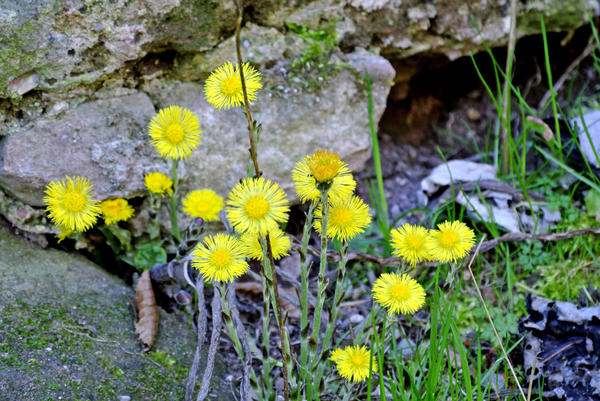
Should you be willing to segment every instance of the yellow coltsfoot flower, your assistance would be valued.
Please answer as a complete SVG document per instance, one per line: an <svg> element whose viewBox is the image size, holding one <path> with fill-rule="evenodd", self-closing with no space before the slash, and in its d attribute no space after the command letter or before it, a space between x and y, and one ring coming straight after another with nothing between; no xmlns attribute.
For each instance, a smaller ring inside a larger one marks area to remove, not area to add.
<svg viewBox="0 0 600 401"><path fill-rule="evenodd" d="M222 282L230 282L246 273L249 267L247 262L244 259L244 250L238 239L230 235L224 234L216 234L205 239L203 244L198 244L193 252L192 266L199 270L205 280L210 280Z"/></svg>
<svg viewBox="0 0 600 401"><path fill-rule="evenodd" d="M234 65L231 62L227 62L211 73L205 83L205 97L208 102L218 110L244 105L244 98L238 64ZM256 91L262 87L260 73L247 63L243 63L243 72L248 100L252 104L256 99Z"/></svg>
<svg viewBox="0 0 600 401"><path fill-rule="evenodd" d="M92 185L86 177L76 177L72 178L67 176L63 180L50 182L46 188L46 195L42 201L48 205L46 209L52 222L63 229L83 232L90 228L94 225L101 210L97 200L92 199L93 193L93 189Z"/></svg>
<svg viewBox="0 0 600 401"><path fill-rule="evenodd" d="M329 178L327 182L331 183L328 195L328 200L345 199L353 194L356 184L347 165L341 161L337 155L333 156L328 156L325 154L334 155L328 152L319 151L311 156L306 156L296 164L292 172L292 176L298 196L302 202L311 201L318 201L320 198L320 191L317 185L318 181L314 174L317 174L320 179Z"/></svg>
<svg viewBox="0 0 600 401"><path fill-rule="evenodd" d="M418 310L424 305L425 299L425 291L421 285L407 274L387 273L383 273L375 282L373 286L372 292L374 300L382 306L386 308L390 314L396 313L411 314Z"/></svg>
<svg viewBox="0 0 600 401"><path fill-rule="evenodd" d="M199 217L206 221L215 221L219 220L219 212L223 209L224 205L223 198L214 191L210 189L203 189L190 192L184 197L183 204L184 212L193 217Z"/></svg>
<svg viewBox="0 0 600 401"><path fill-rule="evenodd" d="M338 155L325 150L318 150L307 159L308 166L312 176L313 176L318 183L325 183L330 181L338 175L340 171L340 168L344 166L344 164L340 159Z"/></svg>
<svg viewBox="0 0 600 401"><path fill-rule="evenodd" d="M426 244L432 260L436 260L442 262L455 262L459 259L464 257L468 254L474 243L475 235L473 231L465 224L459 221L446 221L437 225L437 230L431 230Z"/></svg>
<svg viewBox="0 0 600 401"><path fill-rule="evenodd" d="M125 221L133 215L134 211L132 207L128 204L127 200L121 198L112 199L103 201L100 205L105 222L105 224L109 225L121 221Z"/></svg>
<svg viewBox="0 0 600 401"><path fill-rule="evenodd" d="M425 261L430 259L429 251L426 245L428 237L428 231L426 228L419 226L413 226L407 223L402 226L391 231L392 243L394 250L393 254L406 260L413 266L422 261Z"/></svg>
<svg viewBox="0 0 600 401"><path fill-rule="evenodd" d="M166 193L171 196L173 192L172 187L172 181L169 177L162 173L158 172L153 172L145 175L145 185L148 190L153 193L162 196Z"/></svg>
<svg viewBox="0 0 600 401"><path fill-rule="evenodd" d="M281 229L277 228L269 232L269 236L274 260L277 260L284 256L288 256L288 252L291 247L291 243L289 238ZM259 241L259 235L255 233L247 232L241 236L240 240L244 248L246 256L249 258L261 261L265 258Z"/></svg>
<svg viewBox="0 0 600 401"><path fill-rule="evenodd" d="M330 238L336 238L343 242L349 241L354 238L357 234L362 233L369 225L371 221L371 216L369 212L369 206L364 203L361 198L354 196L343 199L337 199L331 202L329 206L327 229L327 236ZM322 214L322 206L320 205L315 212L315 218L314 227L321 234Z"/></svg>
<svg viewBox="0 0 600 401"><path fill-rule="evenodd" d="M149 134L152 139L152 143L162 157L173 159L186 159L199 144L201 139L201 132L199 119L196 114L187 109L173 105L159 111L152 119L149 125Z"/></svg>
<svg viewBox="0 0 600 401"><path fill-rule="evenodd" d="M289 209L288 202L283 191L278 184L262 177L257 178L247 178L243 180L234 187L228 197L226 210L228 219L238 233L252 232L263 237L268 233L277 229L279 224L287 221Z"/></svg>
<svg viewBox="0 0 600 401"><path fill-rule="evenodd" d="M336 365L339 374L348 381L357 382L363 381L369 377L371 365L375 370L377 367L376 359L371 360L371 355L369 350L364 346L360 346L349 346L343 349L338 348L333 351L330 358Z"/></svg>

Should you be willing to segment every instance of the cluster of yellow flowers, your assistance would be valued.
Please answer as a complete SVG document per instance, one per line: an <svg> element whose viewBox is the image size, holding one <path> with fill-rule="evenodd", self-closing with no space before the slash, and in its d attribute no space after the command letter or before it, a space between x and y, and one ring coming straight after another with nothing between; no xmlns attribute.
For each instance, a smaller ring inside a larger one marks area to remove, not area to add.
<svg viewBox="0 0 600 401"><path fill-rule="evenodd" d="M326 236L330 238L336 238L342 242L348 242L368 227L371 221L370 209L361 199L353 194L356 184L346 163L340 160L338 155L329 151L319 150L312 155L308 155L296 164L292 172L292 177L298 197L301 201L316 204L314 228L321 234L322 211L323 207L320 200L322 186L329 186L328 195L328 219Z"/></svg>
<svg viewBox="0 0 600 401"><path fill-rule="evenodd" d="M102 202L94 199L93 186L87 178L78 176L74 177L65 176L62 180L51 181L46 188L46 195L43 200L47 207L47 211L52 223L58 227L61 233L57 235L60 242L73 233L86 231L94 226L101 213L107 225L127 220L134 215L134 210L125 199L119 198L106 200Z"/></svg>
<svg viewBox="0 0 600 401"><path fill-rule="evenodd" d="M437 226L437 230L428 230L423 227L406 224L396 229L392 230L392 244L395 249L394 254L407 260L410 264L414 265L419 262L424 261L455 262L459 259L467 255L474 243L475 236L472 230L463 223L459 221L445 221Z"/></svg>
<svg viewBox="0 0 600 401"><path fill-rule="evenodd" d="M235 233L210 235L194 249L192 264L206 280L230 282L249 271L248 258L263 261L267 237L275 260L287 255L291 246L289 238L279 227L288 220L289 204L284 192L277 183L263 177L242 179L230 192L226 201L210 188L191 191L182 200L183 210L191 216L210 221L218 220L220 212L224 209ZM314 212L314 229L321 234L324 226L326 237L339 239L345 245L368 227L372 220L369 206L354 193L356 183L347 164L340 160L339 156L326 150L319 150L311 155L307 155L294 166L292 177L298 197L303 202L310 202ZM84 177L67 177L61 181L53 181L47 186L45 201L50 218L60 229L62 238L73 231L85 231L94 225L101 213L107 225L129 219L133 214L133 209L124 198L111 199L100 202L94 199L92 184ZM145 176L145 185L151 193L161 197L168 194L175 203L177 188L176 161L188 158L201 141L201 126L197 115L188 109L172 105L159 111L151 120L148 131L156 150L163 157L174 161L173 179L160 172L151 172ZM392 245L396 256L404 258L411 265L424 261L455 262L466 255L474 243L474 234L466 225L458 221L440 223L436 231L406 224L392 231ZM376 280L372 289L373 300L391 313L413 314L424 305L426 295L422 286L407 274L385 273ZM228 63L214 71L205 83L205 98L218 110L244 105L245 101L238 66ZM370 374L370 366L376 367L369 350L364 346L355 345L333 350L331 357L341 376L350 381L364 381ZM242 68L249 103L256 99L256 90L262 87L260 74L247 63Z"/></svg>
<svg viewBox="0 0 600 401"><path fill-rule="evenodd" d="M396 256L404 258L413 266L422 261L455 262L459 259L465 257L473 246L475 236L472 230L460 221L447 221L438 225L436 230L428 230L423 227L406 224L392 231L392 245ZM422 286L407 274L391 273L384 273L375 282L372 289L373 299L390 313L398 313L411 314L420 309L424 304L426 295ZM350 381L359 382L364 380L370 375L369 366L377 366L374 362L370 365L370 351L365 347L354 347L339 348L333 351L330 359L335 362L341 376Z"/></svg>
<svg viewBox="0 0 600 401"><path fill-rule="evenodd" d="M287 222L288 218L289 206L285 194L278 184L262 177L244 179L232 189L227 199L225 209L227 216L235 231L240 237L228 234L219 234L207 237L203 244L199 244L193 252L194 257L192 263L207 280L230 281L246 273L249 267L244 258L263 259L263 252L260 241L268 236L272 250L274 259L278 259L287 254L291 246L290 240L279 228L279 224Z"/></svg>

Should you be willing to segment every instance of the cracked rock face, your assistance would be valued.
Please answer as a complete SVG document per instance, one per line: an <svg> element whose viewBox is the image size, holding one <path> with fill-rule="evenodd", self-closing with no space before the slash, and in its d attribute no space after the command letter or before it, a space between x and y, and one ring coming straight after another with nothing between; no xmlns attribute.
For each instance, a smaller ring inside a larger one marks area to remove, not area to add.
<svg viewBox="0 0 600 401"><path fill-rule="evenodd" d="M146 126L156 111L148 94L155 100L159 108L177 104L190 109L199 115L204 136L199 147L182 166L183 191L209 187L225 196L240 178L245 176L248 157L248 139L247 124L241 109L217 111L204 100L203 86L197 83L167 82L157 81L143 88L145 92L87 102L56 116L40 119L8 136L0 146L0 182L11 195L31 205L42 206L43 191L47 183L67 175L83 175L92 180L98 198L137 196L144 193L144 175L152 171L170 172L167 163L160 158L150 143ZM265 176L279 182L293 199L290 170L301 157L320 148L332 148L355 169L361 169L369 156L368 120L364 87L349 70L342 70L317 92L296 96L288 87L278 91L261 90L254 106L254 118L263 125L259 150L260 165ZM357 69L368 70L374 82L374 106L376 119L381 116L394 70L385 59L362 50L352 53L345 61Z"/></svg>
<svg viewBox="0 0 600 401"><path fill-rule="evenodd" d="M199 0L34 0L26 2L4 1L0 7L0 147L0 189L28 205L41 206L45 184L66 175L85 175L91 179L100 199L115 196L131 197L143 194L143 175L150 171L169 171L149 143L146 133L147 124L158 108L178 103L198 113L204 130L202 145L183 166L183 191L210 186L224 196L245 172L248 154L246 124L240 110L215 111L204 101L202 83L213 68L228 60L235 60L233 33L236 14L233 1ZM418 54L444 54L450 59L481 48L483 39L493 46L506 42L508 4L506 0L479 1L451 0L437 3L412 0L310 0L296 1L248 0L241 37L243 55L263 73L265 86L254 105L254 117L264 125L259 149L260 165L266 176L279 181L291 197L290 168L305 154L324 147L335 151L356 170L362 168L370 153L365 84L358 78L366 68L373 79L375 121L381 116L395 73L389 62L378 54L398 59ZM579 0L566 2L533 0L520 4L517 36L539 32L539 17L543 12L549 30L573 28L584 23L600 9L597 1ZM317 44L300 33L325 28L329 23L335 35ZM325 52L304 63L300 74L293 75L294 61L316 49ZM482 39L474 28L470 16L481 26ZM319 70L321 62L334 67ZM290 29L290 23L305 30ZM354 49L344 55L342 49Z"/></svg>

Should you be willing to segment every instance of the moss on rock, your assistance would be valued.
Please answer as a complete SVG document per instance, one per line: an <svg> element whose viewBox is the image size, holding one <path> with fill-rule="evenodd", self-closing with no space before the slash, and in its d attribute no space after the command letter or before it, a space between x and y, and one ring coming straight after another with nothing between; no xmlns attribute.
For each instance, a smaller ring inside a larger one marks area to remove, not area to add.
<svg viewBox="0 0 600 401"><path fill-rule="evenodd" d="M161 312L161 321L154 351L144 355L135 339L132 314L129 303L134 291L83 257L55 250L45 250L14 236L0 226L0 291L3 295L0 299L0 375L0 394L8 400L115 400L120 395L127 395L136 400L182 400L189 367L194 352L195 340L191 327L183 318ZM213 399L232 397L223 388L222 380L215 379ZM222 368L218 364L216 378Z"/></svg>

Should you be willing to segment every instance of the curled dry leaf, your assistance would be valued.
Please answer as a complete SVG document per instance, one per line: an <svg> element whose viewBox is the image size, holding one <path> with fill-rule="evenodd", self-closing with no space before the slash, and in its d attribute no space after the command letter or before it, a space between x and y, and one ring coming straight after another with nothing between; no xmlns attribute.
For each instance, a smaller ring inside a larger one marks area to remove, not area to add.
<svg viewBox="0 0 600 401"><path fill-rule="evenodd" d="M155 340L158 327L158 321L159 315L156 303L149 271L144 271L141 276L136 286L136 294L135 301L137 312L137 319L135 323L135 331L146 353L151 348Z"/></svg>

